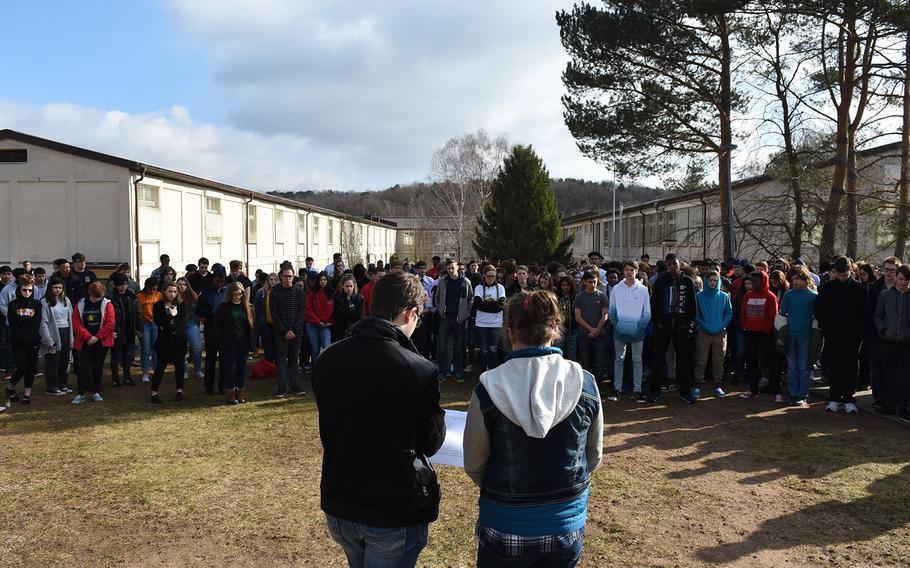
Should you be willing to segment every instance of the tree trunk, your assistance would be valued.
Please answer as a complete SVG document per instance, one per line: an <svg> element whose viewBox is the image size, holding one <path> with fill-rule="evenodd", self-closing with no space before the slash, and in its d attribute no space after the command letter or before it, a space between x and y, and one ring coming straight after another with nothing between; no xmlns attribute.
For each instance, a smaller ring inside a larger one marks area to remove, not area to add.
<svg viewBox="0 0 910 568"><path fill-rule="evenodd" d="M858 246L858 198L857 191L858 175L856 159L855 140L855 134L851 133L850 138L848 154L846 184L846 208L845 212L846 220L846 250L845 254L852 259L856 259Z"/></svg>
<svg viewBox="0 0 910 568"><path fill-rule="evenodd" d="M723 236L723 256L725 260L733 257L735 243L731 242L729 221L732 204L729 199L728 190L729 185L732 181L732 170L727 167L731 162L725 158L725 154L732 151L732 137L731 114L732 97L731 80L731 48L729 38L729 30L726 15L722 14L716 18L719 37L721 41L720 106L719 110L720 128L720 152L718 152L719 166L719 173L718 177L720 197L719 201Z"/></svg>
<svg viewBox="0 0 910 568"><path fill-rule="evenodd" d="M910 165L910 32L906 32L905 47L903 106L903 120L901 136L902 145L901 146L899 203L897 215L895 233L896 239L894 256L904 259L910 213L910 181L908 177Z"/></svg>

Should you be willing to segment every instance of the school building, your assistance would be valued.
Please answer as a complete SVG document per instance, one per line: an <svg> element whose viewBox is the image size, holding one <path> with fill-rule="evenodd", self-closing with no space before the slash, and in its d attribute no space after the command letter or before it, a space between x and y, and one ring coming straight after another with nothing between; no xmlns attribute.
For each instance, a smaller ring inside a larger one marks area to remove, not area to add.
<svg viewBox="0 0 910 568"><path fill-rule="evenodd" d="M159 255L167 253L177 273L203 256L226 265L232 259L243 260L250 275L258 268L272 273L286 259L299 268L310 255L320 269L331 261L334 252L341 252L346 263L386 261L396 252L397 228L394 223L382 219L357 217L187 174L9 130L0 130L0 237L0 264L18 265L23 259L50 268L53 260L81 251L101 278L120 262L129 262L137 279L145 279L159 264Z"/></svg>
<svg viewBox="0 0 910 568"><path fill-rule="evenodd" d="M706 190L677 194L644 203L620 206L615 212L615 255L617 260L636 259L647 253L654 262L672 251L687 260L712 258L722 259L723 245L719 187ZM770 175L760 175L733 182L734 225L739 259L789 257L793 249L792 229L795 218L796 202L788 180ZM895 143L856 152L859 175L857 186L857 258L880 262L894 251L894 224L900 168L900 143ZM817 266L822 225L816 213L824 207L830 191L833 166L828 162L807 169L801 177L806 229L802 242L803 259ZM614 211L590 211L564 218L562 222L562 237L575 236L572 252L573 258L582 259L591 251L598 251L609 259L614 225ZM836 242L840 250L844 250L847 229L845 212L847 196L841 202L842 207Z"/></svg>

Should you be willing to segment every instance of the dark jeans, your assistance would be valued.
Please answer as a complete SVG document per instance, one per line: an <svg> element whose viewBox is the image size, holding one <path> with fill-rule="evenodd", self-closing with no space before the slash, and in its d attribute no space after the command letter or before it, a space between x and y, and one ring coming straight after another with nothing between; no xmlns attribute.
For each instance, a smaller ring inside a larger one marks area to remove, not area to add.
<svg viewBox="0 0 910 568"><path fill-rule="evenodd" d="M15 386L18 382L24 378L24 387L30 390L33 386L37 366L38 356L38 344L32 345L22 345L12 340L10 343L15 363L15 370L12 374L10 385Z"/></svg>
<svg viewBox="0 0 910 568"><path fill-rule="evenodd" d="M232 341L231 351L222 353L222 360L221 367L223 383L226 389L239 388L245 388L245 382L247 367L246 365L249 353L249 343L246 337L236 338ZM294 359L293 354L293 350L291 359Z"/></svg>
<svg viewBox="0 0 910 568"><path fill-rule="evenodd" d="M274 331L274 326L266 324L259 326L258 332L263 350L264 358L275 363L276 359Z"/></svg>
<svg viewBox="0 0 910 568"><path fill-rule="evenodd" d="M764 361L768 371L769 385L772 393L776 395L781 393L780 375L782 366L780 362L781 355L775 350L775 337L773 333L769 334L745 330L746 358L747 373L750 391L758 395L761 375L760 364L760 359Z"/></svg>
<svg viewBox="0 0 910 568"><path fill-rule="evenodd" d="M872 388L873 399L880 402L884 401L884 375L882 342L875 332L865 341L868 346L870 381Z"/></svg>
<svg viewBox="0 0 910 568"><path fill-rule="evenodd" d="M111 352L111 362L110 360L112 382L116 384L120 383L120 369L123 373L123 380L130 380L130 368L132 360L130 356L134 342L125 337L117 337Z"/></svg>
<svg viewBox="0 0 910 568"><path fill-rule="evenodd" d="M568 548L563 548L549 552L523 551L520 556L516 556L514 550L510 550L506 547L488 545L481 541L478 546L477 568L490 568L507 567L524 568L528 567L539 568L572 568L576 566L580 558L583 547L584 539L583 534Z"/></svg>
<svg viewBox="0 0 910 568"><path fill-rule="evenodd" d="M605 346L606 338L603 332L594 339L589 338L587 330L582 328L577 330L577 347L578 361L584 369L588 371L597 379L604 373L604 358L606 354L606 348Z"/></svg>
<svg viewBox="0 0 910 568"><path fill-rule="evenodd" d="M475 327L475 332L480 351L479 354L479 363L480 371L495 369L499 365L498 347L500 342L501 328L479 327Z"/></svg>
<svg viewBox="0 0 910 568"><path fill-rule="evenodd" d="M290 340L286 340L283 336L275 338L275 348L277 371L277 386L278 390L286 390L290 380L291 390L299 390L299 369L298 365L301 346L302 337L298 335Z"/></svg>
<svg viewBox="0 0 910 568"><path fill-rule="evenodd" d="M82 349L78 351L78 394L85 394L86 392L97 393L101 391L101 383L104 364L108 349L99 341L92 346L85 344Z"/></svg>
<svg viewBox="0 0 910 568"><path fill-rule="evenodd" d="M184 374L186 362L186 343L181 348L174 350L170 353L157 353L157 360L151 386L151 391L155 392L159 391L163 378L164 373L168 364L173 364L176 386L177 390L182 390L184 385Z"/></svg>
<svg viewBox="0 0 910 568"><path fill-rule="evenodd" d="M653 395L659 395L667 373L666 352L672 343L676 358L676 378L680 395L691 394L692 379L694 372L694 336L688 327L674 329L655 327L653 336L652 371L649 381L649 392Z"/></svg>
<svg viewBox="0 0 910 568"><path fill-rule="evenodd" d="M842 403L855 403L855 391L858 363L859 341L855 339L837 340L826 338L824 349L824 360L828 370L828 378L830 386L830 401Z"/></svg>
<svg viewBox="0 0 910 568"><path fill-rule="evenodd" d="M441 318L439 324L438 347L438 375L448 375L452 370L456 374L462 374L464 369L463 353L465 337L465 323L449 318Z"/></svg>
<svg viewBox="0 0 910 568"><path fill-rule="evenodd" d="M412 336L412 340L419 353L426 358L430 358L431 350L430 351L431 325L434 314L431 313L425 316L421 316L421 325L417 327Z"/></svg>
<svg viewBox="0 0 910 568"><path fill-rule="evenodd" d="M214 322L214 317L208 319L204 327L205 359L205 370L204 385L207 392L213 391L216 375L216 364L219 358L218 343ZM219 389L224 387L219 379Z"/></svg>
<svg viewBox="0 0 910 568"><path fill-rule="evenodd" d="M10 326L5 322L0 325L0 369L12 372L14 364L12 355L10 349Z"/></svg>
<svg viewBox="0 0 910 568"><path fill-rule="evenodd" d="M67 370L71 350L69 328L58 328L61 344L55 354L45 354L45 380L47 389L66 387L68 377Z"/></svg>
<svg viewBox="0 0 910 568"><path fill-rule="evenodd" d="M910 344L897 344L893 342L880 342L880 349L884 374L883 383L880 388L882 397L880 400L887 409L906 412L910 403Z"/></svg>

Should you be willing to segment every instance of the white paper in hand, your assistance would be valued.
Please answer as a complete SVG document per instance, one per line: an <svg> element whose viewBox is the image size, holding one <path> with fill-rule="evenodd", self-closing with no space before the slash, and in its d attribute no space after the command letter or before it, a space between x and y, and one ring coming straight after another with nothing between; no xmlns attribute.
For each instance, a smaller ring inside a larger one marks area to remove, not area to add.
<svg viewBox="0 0 910 568"><path fill-rule="evenodd" d="M430 457L430 461L435 465L446 465L464 468L463 441L464 431L467 413L463 411L445 410L446 436L443 444L437 453Z"/></svg>

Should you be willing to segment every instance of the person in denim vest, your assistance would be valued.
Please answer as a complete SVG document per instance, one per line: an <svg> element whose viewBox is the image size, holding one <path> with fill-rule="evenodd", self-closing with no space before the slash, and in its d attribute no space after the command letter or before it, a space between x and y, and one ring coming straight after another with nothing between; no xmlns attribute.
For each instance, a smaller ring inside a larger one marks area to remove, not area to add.
<svg viewBox="0 0 910 568"><path fill-rule="evenodd" d="M576 363L563 358L560 349L551 346L559 341L563 317L556 296L546 291L516 294L508 303L505 316L508 339L513 349L505 362L495 369L482 374L471 398L463 439L465 473L480 487L479 518L476 527L478 542L477 567L521 565L575 566L580 558L586 522L590 474L601 462L603 445L603 420L599 392L594 376Z"/></svg>

